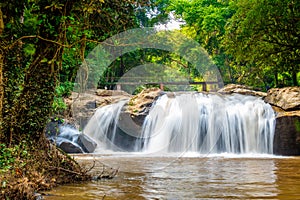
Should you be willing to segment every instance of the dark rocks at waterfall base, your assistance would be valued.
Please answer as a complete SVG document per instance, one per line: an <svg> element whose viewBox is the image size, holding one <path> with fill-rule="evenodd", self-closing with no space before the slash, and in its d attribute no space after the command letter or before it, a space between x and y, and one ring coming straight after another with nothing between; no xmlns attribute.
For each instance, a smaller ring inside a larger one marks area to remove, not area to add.
<svg viewBox="0 0 300 200"><path fill-rule="evenodd" d="M299 131L300 125L300 116L298 111L298 115L294 114L290 115L286 115L280 116L276 118L276 124L274 140L274 154L279 155L284 155L291 156L300 155L300 129Z"/></svg>
<svg viewBox="0 0 300 200"><path fill-rule="evenodd" d="M85 153L81 147L75 143L74 143L71 141L63 138L59 138L59 136L56 140L56 142L54 139L54 143L55 141L57 146L58 147L64 151L64 152L69 153Z"/></svg>
<svg viewBox="0 0 300 200"><path fill-rule="evenodd" d="M267 96L264 100L268 103L272 105L273 108L276 113L276 124L274 140L274 154L290 156L291 155L300 155L300 87L287 87L283 88L273 88L268 91Z"/></svg>
<svg viewBox="0 0 300 200"><path fill-rule="evenodd" d="M97 143L92 139L88 136L79 132L76 128L71 126L72 125L63 125L61 122L53 121L47 125L46 133L46 137L59 148L63 150L64 152L69 153L93 153L97 147Z"/></svg>
<svg viewBox="0 0 300 200"><path fill-rule="evenodd" d="M87 153L91 153L94 152L97 146L97 145L91 138L84 134L79 134L77 139L77 143L81 148L82 146L83 151Z"/></svg>

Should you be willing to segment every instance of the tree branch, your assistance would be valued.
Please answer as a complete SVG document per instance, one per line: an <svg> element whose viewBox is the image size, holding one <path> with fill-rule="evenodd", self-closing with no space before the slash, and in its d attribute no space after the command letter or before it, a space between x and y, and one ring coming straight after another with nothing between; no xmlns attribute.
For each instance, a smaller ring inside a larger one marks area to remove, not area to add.
<svg viewBox="0 0 300 200"><path fill-rule="evenodd" d="M44 41L51 43L53 43L62 47L70 48L76 44L82 41L83 40L79 40L73 43L74 44L67 45L60 43L56 41L50 40L42 37L38 35L30 35L28 36L23 36L19 38L10 45L9 44L8 49L12 49L17 43L24 39L37 38Z"/></svg>

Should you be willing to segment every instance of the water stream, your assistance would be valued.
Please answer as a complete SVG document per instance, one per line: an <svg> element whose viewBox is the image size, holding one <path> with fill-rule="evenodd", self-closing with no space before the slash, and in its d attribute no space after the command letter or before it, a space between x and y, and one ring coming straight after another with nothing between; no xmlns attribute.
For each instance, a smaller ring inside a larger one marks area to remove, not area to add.
<svg viewBox="0 0 300 200"><path fill-rule="evenodd" d="M90 120L84 131L98 142L98 148L95 154L76 155L75 158L83 165L91 166L95 160L97 166L92 170L101 172L103 165L107 169L120 169L115 179L95 181L79 184L72 184L59 187L47 193L46 200L60 200L64 199L81 200L104 199L108 200L119 199L237 199L300 199L300 157L282 157L272 155L275 120L275 115L270 105L266 104L262 99L256 97L239 95L229 95L225 96L214 94L183 93L172 95L163 95L154 103L141 128L122 114L126 101L100 108Z"/></svg>
<svg viewBox="0 0 300 200"><path fill-rule="evenodd" d="M82 163L92 165L93 160L103 163L108 167L119 167L119 172L115 178L110 180L94 181L86 183L65 185L54 189L46 193L53 196L45 196L45 200L90 200L101 199L105 196L104 200L129 200L134 199L138 200L151 199L237 199L245 200L246 199L275 199L289 200L299 199L300 195L300 159L292 157L288 158L255 155L246 157L239 157L235 155L224 155L204 157L175 157L171 156L167 157L150 157L130 154L132 155L82 155L77 157L77 160ZM93 170L102 170L102 165L99 166Z"/></svg>
<svg viewBox="0 0 300 200"><path fill-rule="evenodd" d="M220 153L224 152L244 154L245 153L263 153L272 154L273 150L273 142L275 122L275 115L273 109L260 98L252 96L238 95L202 94L204 93L180 93L171 95L166 94L160 97L152 106L149 113L145 119L142 127L138 127L132 120L124 119L124 115L120 115L123 107L126 102L122 102L100 108L97 111L84 129L84 133L95 139L99 144L98 152L105 152L104 150L120 151L123 152L130 151L151 153L192 152L198 152L203 154Z"/></svg>

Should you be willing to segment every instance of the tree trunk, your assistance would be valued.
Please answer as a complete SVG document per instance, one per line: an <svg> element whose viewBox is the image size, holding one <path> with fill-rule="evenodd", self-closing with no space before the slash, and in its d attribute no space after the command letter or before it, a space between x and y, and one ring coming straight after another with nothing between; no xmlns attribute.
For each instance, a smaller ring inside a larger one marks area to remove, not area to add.
<svg viewBox="0 0 300 200"><path fill-rule="evenodd" d="M4 41L2 40L1 39L0 50L0 140L1 142L4 138L3 131L2 133L3 125L3 110L4 92L4 84L3 75L4 61L5 51L4 47L6 46ZM2 32L4 31L4 27L3 14L0 6L0 36L2 36Z"/></svg>
<svg viewBox="0 0 300 200"><path fill-rule="evenodd" d="M3 106L4 91L3 74L3 68L4 62L3 64L4 57L2 56L4 56L2 48L0 50L0 141L2 141L2 139L3 135L1 129L2 131L3 114L2 116Z"/></svg>
<svg viewBox="0 0 300 200"><path fill-rule="evenodd" d="M7 141L17 144L23 140L29 140L33 142L39 141L43 134L45 125L50 116L51 113L58 68L56 61L51 61L56 52L61 52L60 47L55 47L51 44L46 44L42 41L40 41L38 47L39 47L36 53L36 59L31 64L25 75L24 86L22 92L12 107L8 110L9 114L5 122L6 126L4 129L4 133ZM45 62L41 61L46 57L49 61Z"/></svg>
<svg viewBox="0 0 300 200"><path fill-rule="evenodd" d="M297 75L297 73L295 69L293 69L292 74L292 78L293 84L294 86L298 86Z"/></svg>

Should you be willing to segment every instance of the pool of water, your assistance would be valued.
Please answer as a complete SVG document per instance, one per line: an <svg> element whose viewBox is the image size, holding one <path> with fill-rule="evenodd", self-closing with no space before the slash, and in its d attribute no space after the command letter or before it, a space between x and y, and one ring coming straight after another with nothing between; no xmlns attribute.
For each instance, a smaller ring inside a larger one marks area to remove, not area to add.
<svg viewBox="0 0 300 200"><path fill-rule="evenodd" d="M122 154L90 155L79 155L75 157L82 165L91 166L95 160L96 165L93 171L102 171L105 164L105 169L118 169L119 171L115 178L108 180L91 181L86 183L72 184L57 187L46 193L45 200L60 200L64 199L79 200L86 200L103 199L107 200L118 199L282 199L286 200L291 199L300 199L300 157L285 157L263 156L249 155L249 156L223 155L216 155L204 156L191 154L183 156L174 155L154 156L148 156L140 154Z"/></svg>

